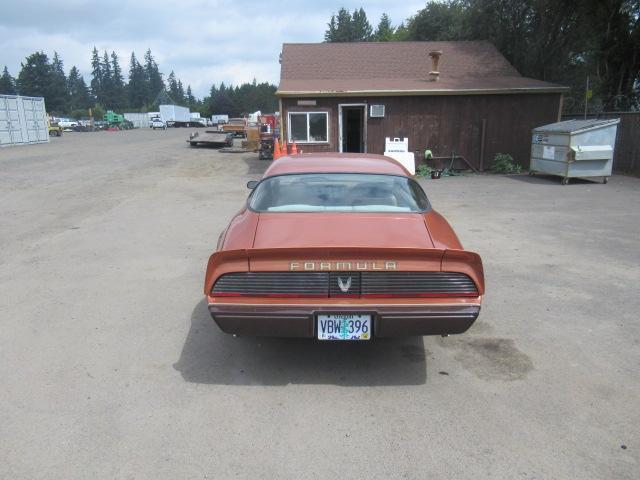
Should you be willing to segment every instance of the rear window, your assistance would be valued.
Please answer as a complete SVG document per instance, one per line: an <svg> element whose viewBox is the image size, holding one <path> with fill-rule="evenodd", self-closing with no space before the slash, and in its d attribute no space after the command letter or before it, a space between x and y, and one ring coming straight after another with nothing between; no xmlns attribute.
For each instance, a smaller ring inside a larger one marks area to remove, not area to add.
<svg viewBox="0 0 640 480"><path fill-rule="evenodd" d="M429 202L422 188L413 180L406 177L390 175L342 173L315 173L311 174L298 174L269 177L260 182L253 192L249 200L249 208L259 212L421 212L429 209Z"/></svg>

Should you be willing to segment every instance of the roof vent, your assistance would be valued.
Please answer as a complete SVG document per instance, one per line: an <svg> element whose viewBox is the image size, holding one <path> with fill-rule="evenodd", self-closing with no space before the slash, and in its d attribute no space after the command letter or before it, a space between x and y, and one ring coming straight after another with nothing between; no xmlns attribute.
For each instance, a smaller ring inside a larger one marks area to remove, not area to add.
<svg viewBox="0 0 640 480"><path fill-rule="evenodd" d="M438 64L439 64L439 60L443 52L439 50L434 51L430 51L429 55L432 61L432 68L429 73L430 81L438 81L440 74Z"/></svg>

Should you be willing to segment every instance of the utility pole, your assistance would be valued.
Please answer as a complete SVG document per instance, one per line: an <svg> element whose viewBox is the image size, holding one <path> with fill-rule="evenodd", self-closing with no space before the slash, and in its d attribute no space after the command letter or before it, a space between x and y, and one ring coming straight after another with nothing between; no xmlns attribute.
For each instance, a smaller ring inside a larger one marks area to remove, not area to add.
<svg viewBox="0 0 640 480"><path fill-rule="evenodd" d="M587 117L588 110L589 90L589 76L587 75L586 83L585 96L584 114L584 118L586 121Z"/></svg>

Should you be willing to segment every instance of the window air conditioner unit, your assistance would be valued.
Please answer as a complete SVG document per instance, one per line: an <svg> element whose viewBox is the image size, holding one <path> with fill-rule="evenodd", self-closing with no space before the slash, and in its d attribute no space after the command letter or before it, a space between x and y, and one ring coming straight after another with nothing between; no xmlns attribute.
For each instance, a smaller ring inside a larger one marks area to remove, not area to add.
<svg viewBox="0 0 640 480"><path fill-rule="evenodd" d="M384 117L385 115L385 105L370 105L370 117Z"/></svg>

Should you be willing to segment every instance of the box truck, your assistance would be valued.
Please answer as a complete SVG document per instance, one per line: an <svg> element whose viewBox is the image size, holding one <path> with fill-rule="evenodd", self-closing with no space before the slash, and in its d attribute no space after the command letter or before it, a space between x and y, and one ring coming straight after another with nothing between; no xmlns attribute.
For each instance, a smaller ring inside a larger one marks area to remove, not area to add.
<svg viewBox="0 0 640 480"><path fill-rule="evenodd" d="M186 127L191 125L191 118L189 108L175 105L159 105L161 120L165 122L168 127Z"/></svg>

